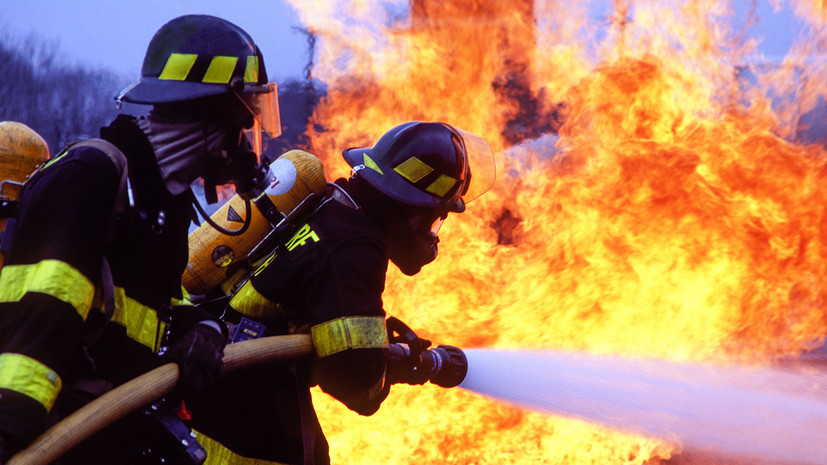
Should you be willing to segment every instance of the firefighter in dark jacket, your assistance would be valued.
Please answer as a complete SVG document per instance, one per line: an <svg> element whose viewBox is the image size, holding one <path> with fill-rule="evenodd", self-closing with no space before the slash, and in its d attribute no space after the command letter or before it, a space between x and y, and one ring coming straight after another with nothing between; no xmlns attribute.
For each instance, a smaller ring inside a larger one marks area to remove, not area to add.
<svg viewBox="0 0 827 465"><path fill-rule="evenodd" d="M137 119L123 114L99 131L104 145L75 144L40 168L27 182L21 194L11 240L0 276L0 463L25 446L49 425L102 393L164 362L178 362L181 374L173 395L182 397L218 379L222 370L221 358L226 341L226 327L207 312L188 304L182 292L181 277L187 261L187 234L193 217L191 183L203 176L207 188L232 181L237 187L250 184L257 160L242 132L266 120L264 102L274 102L275 86L267 81L262 55L248 34L233 24L212 16L188 15L174 19L159 29L149 44L140 79L118 96L123 101L153 105L147 115ZM64 457L64 463L136 463L144 445L137 425L129 416L81 444ZM169 348L160 361L157 355L165 332L170 334ZM109 142L125 156L126 168L118 166Z"/></svg>
<svg viewBox="0 0 827 465"><path fill-rule="evenodd" d="M310 332L317 357L313 360L277 362L227 373L205 396L191 403L192 425L208 452L207 464L234 463L329 464L328 445L311 404L310 387L316 385L361 415L373 415L387 396L392 382L422 383L414 373L401 371L385 363L388 340L382 298L389 259L407 275L413 275L437 257L437 229L450 212L464 212L465 203L480 195L493 184L493 155L487 144L476 136L443 123L409 122L391 129L371 148L346 149L343 156L353 168L353 176L330 184L326 195L306 223L298 223L231 298L225 317L239 325L248 319L264 325L264 335Z"/></svg>

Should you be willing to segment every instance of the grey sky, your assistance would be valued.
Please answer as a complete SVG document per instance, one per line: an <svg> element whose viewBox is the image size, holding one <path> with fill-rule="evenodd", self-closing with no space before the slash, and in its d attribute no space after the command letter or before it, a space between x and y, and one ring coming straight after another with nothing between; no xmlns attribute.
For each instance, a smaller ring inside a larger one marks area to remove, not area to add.
<svg viewBox="0 0 827 465"><path fill-rule="evenodd" d="M154 32L167 21L182 14L202 13L220 16L237 24L249 32L263 51L271 79L279 80L288 77L300 77L307 59L305 37L293 29L302 26L296 14L285 0L247 0L240 2L220 0L0 0L0 38L5 30L13 37L21 39L33 33L42 41L57 41L65 61L109 68L127 76L138 76L146 47ZM761 37L760 51L772 60L783 57L801 30L801 24L793 16L789 2L781 2L783 9L774 12L769 0L757 0L759 21L751 30L754 36ZM744 19L746 9L752 2L744 0L735 0L736 18ZM608 0L593 0L594 12L608 12Z"/></svg>
<svg viewBox="0 0 827 465"><path fill-rule="evenodd" d="M302 25L293 11L283 0L246 0L242 2L222 0L0 0L0 37L5 30L14 38L24 38L32 33L45 42L59 41L59 51L68 62L109 68L121 74L138 77L146 48L154 32L167 21L182 14L197 13L210 14L224 18L238 25L250 33L264 54L268 72L271 78L300 77L306 60L305 37L292 28Z"/></svg>

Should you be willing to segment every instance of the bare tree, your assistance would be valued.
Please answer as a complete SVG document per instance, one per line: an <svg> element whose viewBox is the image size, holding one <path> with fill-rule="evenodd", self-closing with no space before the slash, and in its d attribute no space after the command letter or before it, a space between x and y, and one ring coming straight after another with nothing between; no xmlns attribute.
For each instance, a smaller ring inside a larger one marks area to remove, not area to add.
<svg viewBox="0 0 827 465"><path fill-rule="evenodd" d="M42 135L54 154L68 142L81 138L97 136L99 127L104 125L116 115L113 96L130 82L129 78L118 76L110 70L89 68L77 65L67 65L60 60L59 42L44 42L31 35L21 40L10 39L8 32L0 31L0 60L3 64L4 77L0 81L0 120L18 121L28 125Z"/></svg>

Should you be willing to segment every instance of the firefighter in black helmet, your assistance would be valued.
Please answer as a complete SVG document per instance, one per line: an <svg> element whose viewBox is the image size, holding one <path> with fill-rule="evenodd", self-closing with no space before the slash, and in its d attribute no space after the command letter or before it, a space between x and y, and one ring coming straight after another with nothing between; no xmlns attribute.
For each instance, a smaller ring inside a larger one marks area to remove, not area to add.
<svg viewBox="0 0 827 465"><path fill-rule="evenodd" d="M208 463L279 463L286 464L329 463L328 446L312 406L309 388L316 385L362 416L375 413L394 382L422 383L427 380L406 368L387 363L388 336L382 299L389 259L410 276L437 257L437 230L449 213L465 211L465 205L490 187L494 176L493 151L477 136L442 123L408 122L389 130L373 147L344 150L344 157L353 167L353 177L328 184L328 191L313 214L292 229L231 298L224 315L238 328L250 327L264 335L310 332L317 357L313 360L277 362L228 373L205 396L188 402L192 412L192 426L208 453Z"/></svg>
<svg viewBox="0 0 827 465"><path fill-rule="evenodd" d="M260 170L255 146L262 130L278 135L276 86L267 80L262 54L248 34L230 22L212 16L186 15L162 25L149 44L140 79L116 98L122 101L152 105L147 115L139 118L121 114L108 126L100 129L100 139L71 144L30 177L22 191L10 242L4 238L7 259L0 273L0 464L26 445L46 427L107 390L167 361L178 362L180 377L172 398L180 398L201 390L220 377L227 328L210 313L189 304L182 292L181 277L187 261L187 234L194 215L191 185L200 176L208 187L233 182L242 193L251 189ZM63 457L63 463L138 463L146 449L143 434L146 428L129 416L87 440ZM161 345L169 348L160 360L158 354Z"/></svg>

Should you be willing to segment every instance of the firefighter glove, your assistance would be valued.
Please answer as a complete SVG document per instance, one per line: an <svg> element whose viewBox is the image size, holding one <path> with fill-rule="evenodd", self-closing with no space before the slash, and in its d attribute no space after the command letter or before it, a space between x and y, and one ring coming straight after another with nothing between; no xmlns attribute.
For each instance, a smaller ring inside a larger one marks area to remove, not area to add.
<svg viewBox="0 0 827 465"><path fill-rule="evenodd" d="M204 393L209 386L218 381L223 371L223 353L227 340L214 321L204 321L195 324L193 328L174 341L162 357L162 363L175 362L179 367L179 377L178 382L172 392L168 395L168 399L183 399L187 397Z"/></svg>

